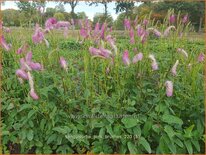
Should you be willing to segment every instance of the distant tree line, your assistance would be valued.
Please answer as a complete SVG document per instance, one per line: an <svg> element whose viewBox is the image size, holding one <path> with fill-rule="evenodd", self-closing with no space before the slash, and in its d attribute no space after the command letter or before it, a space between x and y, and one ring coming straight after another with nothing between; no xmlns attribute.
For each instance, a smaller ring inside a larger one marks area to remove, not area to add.
<svg viewBox="0 0 206 155"><path fill-rule="evenodd" d="M140 6L135 6L135 2L122 2L120 1L115 3L115 7L116 13L120 13L115 21L108 10L108 5L112 0L104 0L97 2L84 2L90 6L94 5L95 6L100 5L104 7L104 13L96 13L93 19L93 24L98 22L102 23L106 21L109 25L114 27L114 28L119 30L124 29L123 22L125 18L135 19L137 15L141 19L151 12L151 17L162 22L168 10L169 9L173 9L176 14L180 11L184 14L188 14L190 19L196 30L200 30L205 26L203 21L205 14L204 9L206 4L202 1L190 2L183 2L176 0L168 2L163 0L159 1L149 2L142 2ZM7 9L2 11L3 17L3 21L5 26L34 26L36 22L43 26L46 19L51 17L55 17L59 20L82 19L88 18L85 12L81 12L75 13L75 7L80 3L76 0L72 0L68 2L57 2L55 8L46 8L46 0L38 0L40 1L30 2L21 1L16 3L19 10ZM64 4L68 4L71 8L71 12L66 12Z"/></svg>

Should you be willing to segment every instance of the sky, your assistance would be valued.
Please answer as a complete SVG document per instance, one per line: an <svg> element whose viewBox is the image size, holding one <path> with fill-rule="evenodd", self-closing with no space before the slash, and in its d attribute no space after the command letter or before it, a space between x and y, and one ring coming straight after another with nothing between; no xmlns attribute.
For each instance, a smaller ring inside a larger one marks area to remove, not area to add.
<svg viewBox="0 0 206 155"><path fill-rule="evenodd" d="M86 5L86 3L82 1L80 2L79 2L77 6L75 8L75 13L79 12L83 12L84 11L88 17L89 19L93 20L94 15L97 13L102 13L104 12L104 8L102 4L97 5L99 6L91 5L93 6ZM2 11L3 10L8 9L18 9L18 8L15 2L13 1L6 1L4 5L1 6ZM117 18L118 14L115 13L115 2L111 2L109 3L108 4L108 12L110 13L114 20ZM46 8L49 7L53 8L59 3L51 2L51 1L46 3ZM66 12L70 12L71 10L69 4L65 4L67 5L64 5ZM141 3L136 2L135 5L136 6L137 6Z"/></svg>

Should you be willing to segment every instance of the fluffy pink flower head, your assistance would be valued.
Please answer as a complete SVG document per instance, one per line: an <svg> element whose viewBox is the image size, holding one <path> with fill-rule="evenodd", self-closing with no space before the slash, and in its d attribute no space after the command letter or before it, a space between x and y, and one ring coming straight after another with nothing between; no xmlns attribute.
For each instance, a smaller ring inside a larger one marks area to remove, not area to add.
<svg viewBox="0 0 206 155"><path fill-rule="evenodd" d="M176 22L175 21L175 15L173 13L169 18L169 22L172 23Z"/></svg>
<svg viewBox="0 0 206 155"><path fill-rule="evenodd" d="M94 32L94 36L98 35L100 30L100 25L98 21L95 26Z"/></svg>
<svg viewBox="0 0 206 155"><path fill-rule="evenodd" d="M186 16L185 14L182 20L182 21L184 24L187 23L188 19L188 14L186 14Z"/></svg>
<svg viewBox="0 0 206 155"><path fill-rule="evenodd" d="M106 42L107 40L110 45L114 45L115 43L115 42L111 35L107 35L106 38Z"/></svg>
<svg viewBox="0 0 206 155"><path fill-rule="evenodd" d="M60 28L65 27L69 28L69 27L71 24L69 22L65 21L58 21L56 24L56 28Z"/></svg>
<svg viewBox="0 0 206 155"><path fill-rule="evenodd" d="M184 49L178 48L177 51L178 52L182 54L182 56L183 54L185 58L188 58L188 54L187 53Z"/></svg>
<svg viewBox="0 0 206 155"><path fill-rule="evenodd" d="M153 71L158 70L158 65L155 58L153 54L150 54L149 57L150 60L151 58L152 62L152 69L155 70Z"/></svg>
<svg viewBox="0 0 206 155"><path fill-rule="evenodd" d="M143 58L143 54L141 52L137 54L133 57L133 62L134 64L137 63L137 62L142 60Z"/></svg>
<svg viewBox="0 0 206 155"><path fill-rule="evenodd" d="M11 48L11 44L7 44L5 39L3 35L0 37L0 43L2 47L3 48L7 51L9 51Z"/></svg>
<svg viewBox="0 0 206 155"><path fill-rule="evenodd" d="M149 34L149 32L145 31L144 32L141 37L141 41L143 45L147 39L147 38Z"/></svg>
<svg viewBox="0 0 206 155"><path fill-rule="evenodd" d="M105 58L109 58L111 56L112 52L109 50L105 49L101 47L100 48L101 53L99 54Z"/></svg>
<svg viewBox="0 0 206 155"><path fill-rule="evenodd" d="M16 54L20 54L27 51L28 47L29 47L28 44L26 44L22 45L17 51Z"/></svg>
<svg viewBox="0 0 206 155"><path fill-rule="evenodd" d="M166 81L165 83L166 89L166 93L167 97L171 97L173 94L173 85L172 81Z"/></svg>
<svg viewBox="0 0 206 155"><path fill-rule="evenodd" d="M56 18L53 17L48 19L47 20L45 23L45 28L50 30L55 28L57 23L57 22Z"/></svg>
<svg viewBox="0 0 206 155"><path fill-rule="evenodd" d="M123 63L128 66L130 65L129 52L126 50L125 50L122 57Z"/></svg>
<svg viewBox="0 0 206 155"><path fill-rule="evenodd" d="M135 43L134 32L133 28L131 28L129 33L130 37L130 43L133 44Z"/></svg>
<svg viewBox="0 0 206 155"><path fill-rule="evenodd" d="M100 55L101 51L99 49L92 47L91 48L90 46L89 51L92 56L95 56Z"/></svg>
<svg viewBox="0 0 206 155"><path fill-rule="evenodd" d="M140 26L142 25L138 25L137 28L137 35L140 37L143 35L145 30Z"/></svg>
<svg viewBox="0 0 206 155"><path fill-rule="evenodd" d="M65 61L64 57L60 57L60 64L63 69L67 71L68 70L68 66L66 60Z"/></svg>
<svg viewBox="0 0 206 155"><path fill-rule="evenodd" d="M147 26L149 22L146 18L145 20L144 18L143 23L146 27Z"/></svg>
<svg viewBox="0 0 206 155"><path fill-rule="evenodd" d="M24 70L20 69L16 70L16 75L22 79L26 80L30 79L28 77L28 75Z"/></svg>
<svg viewBox="0 0 206 155"><path fill-rule="evenodd" d="M101 38L104 39L105 31L107 27L106 23L103 23L101 28L100 35Z"/></svg>
<svg viewBox="0 0 206 155"><path fill-rule="evenodd" d="M17 51L17 52L15 53L20 54L24 51L23 50L21 46Z"/></svg>
<svg viewBox="0 0 206 155"><path fill-rule="evenodd" d="M200 53L198 57L198 62L203 62L205 57L206 56L202 53Z"/></svg>
<svg viewBox="0 0 206 155"><path fill-rule="evenodd" d="M159 38L160 37L162 36L161 32L156 29L153 30L155 36Z"/></svg>
<svg viewBox="0 0 206 155"><path fill-rule="evenodd" d="M24 70L28 71L33 70L42 70L42 68L41 64L33 62L32 59L32 52L28 52L26 56L24 57L26 58L22 58L20 59L21 69Z"/></svg>
<svg viewBox="0 0 206 155"><path fill-rule="evenodd" d="M43 32L39 26L36 26L35 31L32 37L32 41L36 44L41 43L44 39L44 33Z"/></svg>
<svg viewBox="0 0 206 155"><path fill-rule="evenodd" d="M87 30L85 28L81 28L80 33L80 35L84 38L88 38L89 36Z"/></svg>
<svg viewBox="0 0 206 155"><path fill-rule="evenodd" d="M32 99L37 100L39 99L39 97L33 88L32 90L31 88L30 93L30 97L31 95Z"/></svg>
<svg viewBox="0 0 206 155"><path fill-rule="evenodd" d="M177 71L176 70L179 63L179 60L177 60L171 70L172 75L175 76L177 75Z"/></svg>
<svg viewBox="0 0 206 155"><path fill-rule="evenodd" d="M131 28L130 21L129 19L124 19L124 27L129 30Z"/></svg>
<svg viewBox="0 0 206 155"><path fill-rule="evenodd" d="M164 32L164 37L167 37L169 35L170 31L170 30L174 29L175 30L176 29L175 26L169 26Z"/></svg>

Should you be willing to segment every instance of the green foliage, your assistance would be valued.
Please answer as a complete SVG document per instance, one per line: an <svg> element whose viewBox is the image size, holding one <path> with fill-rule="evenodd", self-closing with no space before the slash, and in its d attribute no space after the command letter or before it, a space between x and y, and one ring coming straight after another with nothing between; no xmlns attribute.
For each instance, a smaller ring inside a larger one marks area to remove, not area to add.
<svg viewBox="0 0 206 155"><path fill-rule="evenodd" d="M113 19L111 15L104 16L106 15L99 13L98 13L94 15L93 20L93 24L95 25L98 21L101 25L102 24L105 22L107 22L109 27L113 25Z"/></svg>
<svg viewBox="0 0 206 155"><path fill-rule="evenodd" d="M59 12L58 12L54 14L54 17L58 20L60 21L65 20L64 14Z"/></svg>
<svg viewBox="0 0 206 155"><path fill-rule="evenodd" d="M171 36L167 38L154 38L154 36L149 36L147 42L143 45L139 43L130 45L127 31L123 32L118 36L115 32L113 32L116 37L115 45L117 46L118 52L113 61L91 56L88 50L90 46L95 46L90 39L80 43L71 34L69 39L64 40L61 30L52 31L44 35L50 44L48 49L44 43L40 44L33 44L31 40L33 30L24 28L20 29L12 29L12 34L5 34L6 41L13 44L10 53L3 50L2 71L2 92L1 96L2 108L2 141L3 153L13 153L15 149L17 153L60 154L93 154L110 154L114 153L127 154L144 154L148 153L157 154L168 154L203 153L205 149L204 146L204 83L202 82L204 78L204 64L197 61L197 57L205 48L203 40L197 41L185 37L181 38L175 36L177 31L171 32ZM33 53L33 61L40 62L44 66L44 70L40 71L32 71L36 90L40 100L33 100L29 95L29 83L25 79L24 84L20 83L15 73L20 66L18 60L26 54L17 55L15 51L27 41ZM130 66L125 66L122 61L122 52L127 49L131 60L137 53L134 48L143 53L143 59L135 64L131 62ZM174 89L172 97L167 97L165 93L165 80L174 81ZM148 58L150 53L154 54L157 60L160 69L154 72L151 68L151 62ZM67 60L68 66L68 71L62 69L59 63L60 56L62 56ZM170 72L172 66L177 58L179 61L177 72L177 76L173 76ZM182 47L188 52L188 59L183 58L175 49ZM107 47L109 46L107 42L102 40L102 46ZM191 69L187 68L189 63L193 64ZM120 20L124 19L122 14Z"/></svg>

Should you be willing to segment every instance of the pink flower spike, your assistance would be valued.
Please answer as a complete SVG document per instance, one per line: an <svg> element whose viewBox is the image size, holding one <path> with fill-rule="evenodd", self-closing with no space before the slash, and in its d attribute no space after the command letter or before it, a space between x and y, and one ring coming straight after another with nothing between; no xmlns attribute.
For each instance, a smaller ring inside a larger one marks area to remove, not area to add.
<svg viewBox="0 0 206 155"><path fill-rule="evenodd" d="M156 29L153 30L153 31L156 37L158 37L158 38L162 36L161 32L160 32Z"/></svg>
<svg viewBox="0 0 206 155"><path fill-rule="evenodd" d="M32 70L42 70L42 67L40 63L28 62L29 68L30 66Z"/></svg>
<svg viewBox="0 0 206 155"><path fill-rule="evenodd" d="M46 20L45 25L46 29L50 29L48 30L54 29L57 23L57 20L56 19L52 17L52 18L47 19L47 22Z"/></svg>
<svg viewBox="0 0 206 155"><path fill-rule="evenodd" d="M130 21L129 19L124 19L124 27L129 30L131 28Z"/></svg>
<svg viewBox="0 0 206 155"><path fill-rule="evenodd" d="M101 28L100 35L101 38L104 39L105 31L107 26L106 23L103 23Z"/></svg>
<svg viewBox="0 0 206 155"><path fill-rule="evenodd" d="M36 93L34 89L31 89L30 91L30 95L34 100L38 100L39 98L39 97Z"/></svg>
<svg viewBox="0 0 206 155"><path fill-rule="evenodd" d="M98 21L95 26L94 33L94 35L97 35L99 33L100 27L100 25Z"/></svg>
<svg viewBox="0 0 206 155"><path fill-rule="evenodd" d="M60 64L63 69L67 71L68 69L67 63L65 59L63 58L65 57L60 57Z"/></svg>
<svg viewBox="0 0 206 155"><path fill-rule="evenodd" d="M44 39L44 34L41 29L40 27L36 26L36 28L34 34L32 36L32 41L36 44L41 43Z"/></svg>
<svg viewBox="0 0 206 155"><path fill-rule="evenodd" d="M141 41L143 45L147 39L147 38L149 34L147 31L144 31L144 32L141 37Z"/></svg>
<svg viewBox="0 0 206 155"><path fill-rule="evenodd" d="M164 37L167 37L169 34L171 29L172 29L176 30L175 26L169 26L164 32Z"/></svg>
<svg viewBox="0 0 206 155"><path fill-rule="evenodd" d="M188 14L187 14L183 17L182 21L184 25L188 20Z"/></svg>
<svg viewBox="0 0 206 155"><path fill-rule="evenodd" d="M134 35L134 31L131 27L130 31L129 36L130 34L130 43L133 44L135 43Z"/></svg>
<svg viewBox="0 0 206 155"><path fill-rule="evenodd" d="M142 60L143 58L143 54L141 52L137 54L133 57L133 62L134 64L137 63L137 62Z"/></svg>
<svg viewBox="0 0 206 155"><path fill-rule="evenodd" d="M84 38L87 38L88 37L88 33L86 29L84 28L83 27L80 31L80 35Z"/></svg>
<svg viewBox="0 0 206 155"><path fill-rule="evenodd" d="M96 56L96 55L100 55L101 51L100 50L93 47L90 47L89 50L91 55Z"/></svg>
<svg viewBox="0 0 206 155"><path fill-rule="evenodd" d="M7 51L9 51L11 47L11 44L7 44L3 35L2 35L0 39L0 43L2 47L3 48Z"/></svg>
<svg viewBox="0 0 206 155"><path fill-rule="evenodd" d="M198 57L198 62L203 62L205 57L206 56L202 53L200 53Z"/></svg>
<svg viewBox="0 0 206 155"><path fill-rule="evenodd" d="M26 80L30 79L28 77L28 75L24 70L20 69L19 68L16 72L16 75L21 78Z"/></svg>
<svg viewBox="0 0 206 155"><path fill-rule="evenodd" d="M151 58L152 62L152 69L155 70L153 71L158 70L158 65L155 58L153 54L150 54L149 57L150 60Z"/></svg>
<svg viewBox="0 0 206 155"><path fill-rule="evenodd" d="M16 54L21 54L23 51L22 47L21 47L17 50Z"/></svg>
<svg viewBox="0 0 206 155"><path fill-rule="evenodd" d="M30 52L32 51L28 52L25 58L27 63L32 61L32 52Z"/></svg>
<svg viewBox="0 0 206 155"><path fill-rule="evenodd" d="M175 21L175 16L176 15L172 14L169 19L170 24L171 23L174 23Z"/></svg>
<svg viewBox="0 0 206 155"><path fill-rule="evenodd" d="M152 69L155 70L153 71L158 70L158 65L156 61L152 62Z"/></svg>
<svg viewBox="0 0 206 155"><path fill-rule="evenodd" d="M173 94L173 85L172 81L166 81L165 83L166 89L166 93L167 97L171 97Z"/></svg>
<svg viewBox="0 0 206 155"><path fill-rule="evenodd" d="M175 76L176 76L177 73L176 70L179 63L179 61L178 59L172 68L171 71L174 77Z"/></svg>
<svg viewBox="0 0 206 155"><path fill-rule="evenodd" d="M140 26L142 25L138 25L137 28L137 35L140 37L143 35L145 30Z"/></svg>
<svg viewBox="0 0 206 155"><path fill-rule="evenodd" d="M68 28L71 24L69 22L65 21L59 21L55 24L57 25L55 26L57 29L63 27L67 27Z"/></svg>
<svg viewBox="0 0 206 155"><path fill-rule="evenodd" d="M184 49L178 48L177 51L178 52L184 55L185 58L188 58L188 54L187 53Z"/></svg>
<svg viewBox="0 0 206 155"><path fill-rule="evenodd" d="M112 53L112 52L106 49L102 48L100 48L101 53L99 54L102 56L106 58L109 58Z"/></svg>
<svg viewBox="0 0 206 155"><path fill-rule="evenodd" d="M128 66L130 65L129 53L126 49L125 52L124 51L122 59L124 64Z"/></svg>
<svg viewBox="0 0 206 155"><path fill-rule="evenodd" d="M146 19L144 19L143 23L146 27L148 25L149 21Z"/></svg>

